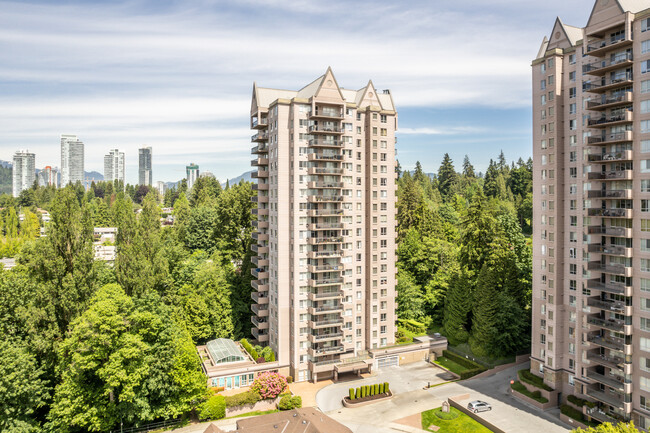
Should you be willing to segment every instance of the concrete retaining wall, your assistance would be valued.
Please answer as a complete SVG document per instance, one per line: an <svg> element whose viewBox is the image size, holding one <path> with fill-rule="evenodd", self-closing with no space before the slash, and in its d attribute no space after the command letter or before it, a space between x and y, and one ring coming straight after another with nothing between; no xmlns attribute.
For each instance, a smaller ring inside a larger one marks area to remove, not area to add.
<svg viewBox="0 0 650 433"><path fill-rule="evenodd" d="M511 388L511 393L516 397L521 400L530 404L544 411L552 408L557 407L556 402L550 400L546 403L541 403L518 392L512 389Z"/></svg>
<svg viewBox="0 0 650 433"><path fill-rule="evenodd" d="M588 429L588 426L580 422L579 422L572 418L562 413L560 415L560 420L565 423L572 426L574 429L577 428Z"/></svg>
<svg viewBox="0 0 650 433"><path fill-rule="evenodd" d="M247 405L228 408L226 408L226 417L236 416L239 415L254 411L266 411L276 409L278 403L280 399L280 396L275 399L261 400L254 404Z"/></svg>
<svg viewBox="0 0 650 433"><path fill-rule="evenodd" d="M497 427L491 423L479 416L479 414L475 414L467 409L467 408L460 403L451 398L448 399L449 404L462 412L478 422L487 428L495 433L506 433L505 431Z"/></svg>
<svg viewBox="0 0 650 433"><path fill-rule="evenodd" d="M557 402L557 398L558 392L554 390L555 391L550 391L539 388L533 385L532 385L520 380L520 382L528 391L532 393L533 392L539 391L543 397L544 397L550 401L548 402Z"/></svg>

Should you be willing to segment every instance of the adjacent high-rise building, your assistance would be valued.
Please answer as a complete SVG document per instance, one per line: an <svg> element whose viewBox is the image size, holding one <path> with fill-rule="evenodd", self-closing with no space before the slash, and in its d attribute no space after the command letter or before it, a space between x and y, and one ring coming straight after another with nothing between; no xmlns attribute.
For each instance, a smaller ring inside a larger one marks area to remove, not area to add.
<svg viewBox="0 0 650 433"><path fill-rule="evenodd" d="M111 149L108 154L104 156L104 181L110 182L117 181L121 181L124 185L125 177L125 154L117 149Z"/></svg>
<svg viewBox="0 0 650 433"><path fill-rule="evenodd" d="M61 184L65 186L71 183L74 184L77 182L84 182L84 143L78 139L76 135L61 135Z"/></svg>
<svg viewBox="0 0 650 433"><path fill-rule="evenodd" d="M298 91L270 89L253 85L251 127L257 132L252 136L257 196L253 199L257 202L253 252L253 337L263 345L269 345L277 355L280 365L289 365L295 380L318 380L364 367L368 350L389 346L395 343L396 183L395 133L397 126L397 114L389 91L378 92L371 82L357 91L340 88L332 72L329 68L326 73ZM393 360L378 361L380 367Z"/></svg>
<svg viewBox="0 0 650 433"><path fill-rule="evenodd" d="M35 154L27 151L20 150L15 153L13 157L12 176L13 176L12 191L14 197L18 197L22 191L31 188L36 179L35 164Z"/></svg>
<svg viewBox="0 0 650 433"><path fill-rule="evenodd" d="M191 190L194 184L199 177L199 166L193 163L190 163L190 165L186 166L186 173L187 187L188 191Z"/></svg>
<svg viewBox="0 0 650 433"><path fill-rule="evenodd" d="M59 187L59 174L57 169L50 166L46 166L39 172L38 176L39 186L50 186Z"/></svg>
<svg viewBox="0 0 650 433"><path fill-rule="evenodd" d="M152 147L143 147L139 149L139 185L153 185L152 168Z"/></svg>
<svg viewBox="0 0 650 433"><path fill-rule="evenodd" d="M585 28L569 26L557 19L549 38L545 38L532 66L533 94L534 195L532 337L531 370L555 390L551 398L563 403L567 396L574 395L594 403L596 407L586 411L595 420L633 419L643 430L650 427L650 0L597 0Z"/></svg>

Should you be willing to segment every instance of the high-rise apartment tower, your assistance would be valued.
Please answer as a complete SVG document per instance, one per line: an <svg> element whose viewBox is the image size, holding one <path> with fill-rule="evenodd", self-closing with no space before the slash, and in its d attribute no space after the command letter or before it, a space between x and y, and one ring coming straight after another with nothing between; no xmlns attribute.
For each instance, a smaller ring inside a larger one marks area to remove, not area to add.
<svg viewBox="0 0 650 433"><path fill-rule="evenodd" d="M395 137L397 115L389 91L377 92L371 81L358 91L340 88L332 72L329 68L326 73L298 91L270 89L253 86L251 114L251 127L257 132L252 136L257 196L253 198L257 202L253 252L253 334L257 341L272 348L281 364L288 364L295 380L316 380L334 376L346 366L363 365L368 350L394 345L395 321L396 176Z"/></svg>
<svg viewBox="0 0 650 433"><path fill-rule="evenodd" d="M104 180L110 182L117 181L121 181L124 185L125 177L125 154L117 149L111 149L108 154L104 156Z"/></svg>
<svg viewBox="0 0 650 433"><path fill-rule="evenodd" d="M194 184L199 177L200 173L199 172L199 168L198 164L190 163L190 165L186 166L186 173L187 187L188 191L191 190Z"/></svg>
<svg viewBox="0 0 650 433"><path fill-rule="evenodd" d="M78 139L76 135L61 135L61 183L63 187L70 183L74 184L78 181L83 183L84 179L84 143Z"/></svg>
<svg viewBox="0 0 650 433"><path fill-rule="evenodd" d="M152 147L143 147L139 149L139 185L153 185L152 168Z"/></svg>
<svg viewBox="0 0 650 433"><path fill-rule="evenodd" d="M554 389L552 399L563 402L567 396L574 395L595 403L596 408L584 409L595 420L632 419L644 429L650 428L650 0L597 0L585 28L567 26L557 19L549 38L545 37L536 59L532 62L534 171L533 294L531 371Z"/></svg>
<svg viewBox="0 0 650 433"><path fill-rule="evenodd" d="M21 150L16 152L13 157L12 176L12 191L14 197L18 197L22 191L31 188L36 178L35 167L35 154L30 152Z"/></svg>

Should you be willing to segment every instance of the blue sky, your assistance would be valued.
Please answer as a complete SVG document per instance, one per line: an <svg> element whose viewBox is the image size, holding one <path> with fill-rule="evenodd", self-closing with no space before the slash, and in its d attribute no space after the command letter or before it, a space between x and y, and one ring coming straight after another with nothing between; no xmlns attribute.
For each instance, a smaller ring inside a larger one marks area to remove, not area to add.
<svg viewBox="0 0 650 433"><path fill-rule="evenodd" d="M127 153L127 181L137 182L137 148L143 145L153 146L154 180L173 181L184 176L184 166L193 161L223 180L250 170L250 135L248 120L253 80L265 87L300 89L331 66L341 87L360 89L370 78L378 89L390 89L399 112L398 157L403 168L411 169L419 159L426 171L436 172L444 153L448 151L458 167L467 153L479 172L503 149L508 160L531 157L530 63L558 14L566 24L585 25L594 0L548 0L544 2L493 0L381 1L237 0L25 1L0 3L0 159L9 161L16 150L26 148L36 153L36 167L60 165L59 134L77 134L86 144L86 170L103 171L103 155L116 146Z"/></svg>

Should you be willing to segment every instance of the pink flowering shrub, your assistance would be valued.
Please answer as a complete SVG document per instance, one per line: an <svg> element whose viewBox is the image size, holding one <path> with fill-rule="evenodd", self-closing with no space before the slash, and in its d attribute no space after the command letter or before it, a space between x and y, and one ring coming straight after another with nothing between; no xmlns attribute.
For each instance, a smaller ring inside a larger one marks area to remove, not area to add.
<svg viewBox="0 0 650 433"><path fill-rule="evenodd" d="M250 390L257 392L262 399L271 399L276 397L287 389L288 387L287 381L285 377L275 372L266 372L257 376L252 385Z"/></svg>

